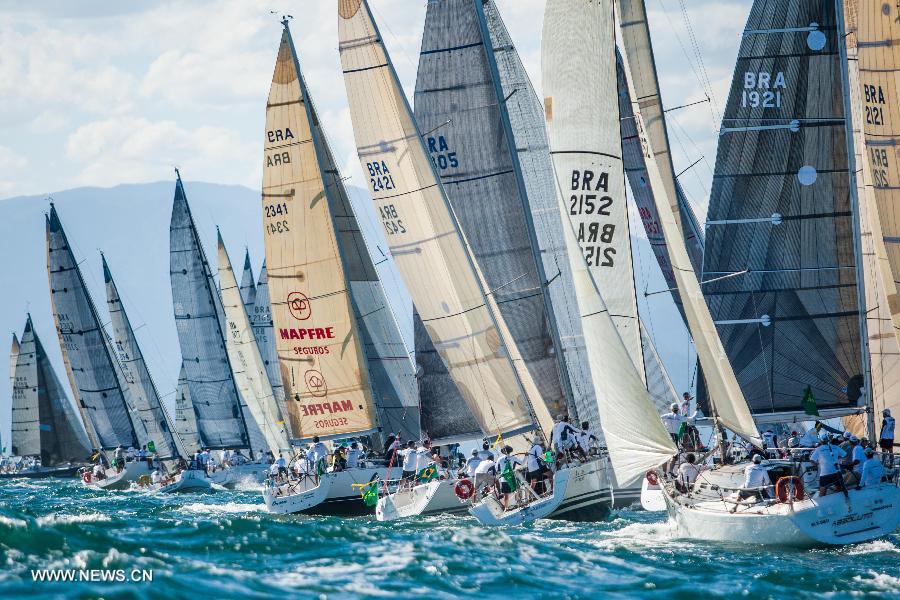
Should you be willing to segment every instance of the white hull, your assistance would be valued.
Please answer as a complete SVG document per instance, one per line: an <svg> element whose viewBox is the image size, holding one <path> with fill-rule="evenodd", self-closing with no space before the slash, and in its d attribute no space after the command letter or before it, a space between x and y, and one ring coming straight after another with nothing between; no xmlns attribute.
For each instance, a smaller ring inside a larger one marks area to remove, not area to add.
<svg viewBox="0 0 900 600"><path fill-rule="evenodd" d="M308 496L314 490L310 479L304 479L304 484L295 486L283 485L274 487L266 486L263 493L269 511L281 514L308 512L316 514L337 515L344 516L370 514L373 510L362 501L360 485L369 482L376 478L384 480L386 473L386 467L360 467L333 473L326 473L320 479L320 484L315 489L322 488L325 496ZM303 497L292 501L293 496Z"/></svg>
<svg viewBox="0 0 900 600"><path fill-rule="evenodd" d="M666 511L666 503L663 492L659 485L650 485L645 476L642 480L642 484L640 501L643 509L650 512Z"/></svg>
<svg viewBox="0 0 900 600"><path fill-rule="evenodd" d="M242 465L219 468L209 475L211 482L227 488L233 488L241 483L257 484L261 485L265 480L270 465L258 463L247 463Z"/></svg>
<svg viewBox="0 0 900 600"><path fill-rule="evenodd" d="M412 488L407 488L379 498L376 508L376 518L380 521L387 521L416 516L425 516L448 513L464 513L469 506L460 500L455 494L454 487L458 480L454 479L444 479L418 485Z"/></svg>
<svg viewBox="0 0 900 600"><path fill-rule="evenodd" d="M107 469L106 473L107 477L102 480L92 480L92 482L86 485L100 489L111 490L123 490L131 488L131 482L137 482L141 476L147 476L151 473L150 469L145 461L134 461L126 463L125 467L122 472L117 473L115 468Z"/></svg>
<svg viewBox="0 0 900 600"><path fill-rule="evenodd" d="M161 493L191 492L203 491L207 491L212 489L209 478L204 471L194 470L187 470L180 473L175 481L161 486L151 486L148 488L150 492Z"/></svg>
<svg viewBox="0 0 900 600"><path fill-rule="evenodd" d="M317 483L312 479L306 478L294 485L266 486L263 491L263 497L267 510L274 514L290 514L304 512L321 504L326 498L333 482L332 474L324 474Z"/></svg>
<svg viewBox="0 0 900 600"><path fill-rule="evenodd" d="M611 510L613 501L607 460L595 460L585 464L561 469L554 474L554 493L519 508L512 506L513 498L510 498L511 507L504 511L498 499L491 493L468 511L484 525L517 525L527 523L537 519L546 518L579 521L599 521L605 519Z"/></svg>

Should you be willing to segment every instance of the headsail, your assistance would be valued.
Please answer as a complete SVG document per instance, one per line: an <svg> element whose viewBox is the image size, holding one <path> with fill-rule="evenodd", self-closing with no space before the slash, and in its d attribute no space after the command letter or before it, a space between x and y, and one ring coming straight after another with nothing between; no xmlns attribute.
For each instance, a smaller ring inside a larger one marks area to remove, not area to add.
<svg viewBox="0 0 900 600"><path fill-rule="evenodd" d="M339 0L339 47L359 157L397 265L430 336L456 384L486 434L524 432L535 427L529 407L543 400L526 396L520 378L529 376L512 363L507 346L511 341L503 338L494 319L502 319L488 308L482 278L450 208L365 0Z"/></svg>
<svg viewBox="0 0 900 600"><path fill-rule="evenodd" d="M679 402L679 396L672 383L665 366L657 351L655 344L643 321L640 321L642 343L644 350L647 389L659 414L669 411L670 405L674 402Z"/></svg>
<svg viewBox="0 0 900 600"><path fill-rule="evenodd" d="M191 400L190 390L184 365L182 365L176 390L176 411L175 428L178 434L178 439L182 444L182 451L187 456L192 456L201 449L194 405Z"/></svg>
<svg viewBox="0 0 900 600"><path fill-rule="evenodd" d="M126 447L139 444L136 431L117 372L118 366L96 308L84 283L83 278L57 214L52 204L46 225L51 302L64 360L75 399L82 413L91 443L97 449L114 449L120 444Z"/></svg>
<svg viewBox="0 0 900 600"><path fill-rule="evenodd" d="M265 366L282 421L279 425L284 427L289 439L294 435L290 427L289 415L278 357L271 311L267 268L264 260L256 287L256 296L253 309L249 316L258 347Z"/></svg>
<svg viewBox="0 0 900 600"><path fill-rule="evenodd" d="M177 179L170 228L170 273L175 319L186 375L197 417L197 426L202 446L215 449L229 449L250 448L250 442L239 396L234 381L226 350L221 317L221 302L188 205L180 175Z"/></svg>
<svg viewBox="0 0 900 600"><path fill-rule="evenodd" d="M41 456L41 420L39 406L39 386L35 342L30 317L26 323L21 343L18 348L12 399L11 436L11 453L15 456Z"/></svg>
<svg viewBox="0 0 900 600"><path fill-rule="evenodd" d="M104 255L102 261L108 306L115 338L115 346L121 366L126 375L130 391L129 401L143 425L148 441L152 441L160 459L176 458L179 454L169 418L148 369Z"/></svg>
<svg viewBox="0 0 900 600"><path fill-rule="evenodd" d="M269 449L276 455L281 451L290 451L287 434L281 424L283 420L275 401L274 394L243 303L242 290L238 286L221 234L218 235L218 253L219 279L225 316L226 344L236 384L254 419L260 427Z"/></svg>
<svg viewBox="0 0 900 600"><path fill-rule="evenodd" d="M704 263L704 291L738 381L756 419L784 420L805 416L801 402L809 385L822 415L851 414L862 402L863 374L847 136L843 102L841 52L842 40L836 28L835 3L756 1L752 7L744 33L721 131L709 210Z"/></svg>
<svg viewBox="0 0 900 600"><path fill-rule="evenodd" d="M242 276L240 286L240 293L247 315L252 314L253 308L255 304L257 292L249 254L249 250L245 250L245 255Z"/></svg>

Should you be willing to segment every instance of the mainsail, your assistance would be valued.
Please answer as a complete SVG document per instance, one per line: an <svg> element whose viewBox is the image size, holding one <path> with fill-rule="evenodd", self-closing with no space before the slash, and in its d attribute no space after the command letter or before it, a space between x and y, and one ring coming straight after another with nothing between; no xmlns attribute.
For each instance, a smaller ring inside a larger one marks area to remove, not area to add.
<svg viewBox="0 0 900 600"><path fill-rule="evenodd" d="M192 456L201 449L200 438L198 431L195 410L192 402L185 368L182 364L176 391L176 409L175 428L178 435L177 439L182 443L182 451L185 456Z"/></svg>
<svg viewBox="0 0 900 600"><path fill-rule="evenodd" d="M11 451L13 456L41 456L41 446L40 415L38 393L39 384L34 335L29 318L26 324L21 343L16 357L15 378L13 386L11 428Z"/></svg>
<svg viewBox="0 0 900 600"><path fill-rule="evenodd" d="M11 398L13 397L15 389L15 373L19 350L19 342L16 334L14 331L11 345L10 360L10 388ZM7 451L6 447L0 435L0 456L6 455Z"/></svg>
<svg viewBox="0 0 900 600"><path fill-rule="evenodd" d="M289 439L294 435L291 429L288 408L286 401L280 366L278 358L271 311L267 269L264 261L261 269L256 287L256 295L253 310L249 314L250 320L258 347L265 366L282 421L279 425L284 427Z"/></svg>
<svg viewBox="0 0 900 600"><path fill-rule="evenodd" d="M289 32L285 24L267 103L262 202L268 277L276 339L292 430L297 439L334 437L375 432L378 426L365 351L352 301L348 275L349 265L343 258L332 201L341 182L329 154L323 153L324 143L317 118L301 75ZM409 362L404 349L402 359Z"/></svg>
<svg viewBox="0 0 900 600"><path fill-rule="evenodd" d="M245 253L243 271L240 286L240 294L246 311L248 315L252 313L255 304L257 292L248 249Z"/></svg>
<svg viewBox="0 0 900 600"><path fill-rule="evenodd" d="M428 4L415 93L414 113L431 157L449 201L503 317L546 405L555 413L567 411L568 377L557 339L540 251L536 240L527 195L496 68L494 54L480 0L445 0ZM442 403L444 399L424 396L422 403ZM440 361L425 361L416 359L423 368ZM439 391L432 387L421 388L423 393ZM417 319L417 330L425 325Z"/></svg>
<svg viewBox="0 0 900 600"><path fill-rule="evenodd" d="M126 402L125 394L117 372L118 367L94 303L90 296L54 206L52 204L46 224L48 265L52 307L63 356L76 404L80 407L91 443L97 449L109 450L121 445L126 447L138 445L136 430Z"/></svg>
<svg viewBox="0 0 900 600"><path fill-rule="evenodd" d="M146 441L152 441L160 460L176 458L179 454L169 418L152 379L108 266L104 255L102 261L108 306L115 338L115 348L130 391L129 402L141 422L146 433Z"/></svg>
<svg viewBox="0 0 900 600"><path fill-rule="evenodd" d="M242 290L238 285L221 234L218 234L218 259L221 294L225 317L226 347L231 363L236 384L254 419L260 427L269 449L276 455L280 452L290 450L287 434L281 424L283 419L276 404L273 391L243 303Z"/></svg>
<svg viewBox="0 0 900 600"><path fill-rule="evenodd" d="M238 449L251 447L240 398L236 388L226 349L221 314L221 302L187 202L180 176L177 176L170 228L170 272L175 320L188 384L197 419L197 428L203 447L215 449Z"/></svg>
<svg viewBox="0 0 900 600"><path fill-rule="evenodd" d="M503 337L495 320L503 318L489 309L483 279L450 207L368 7L364 0L342 0L338 1L340 52L358 155L396 263L432 341L485 434L524 432L535 428L530 408L543 400L527 397L521 379L531 375L513 361L507 345L514 342Z"/></svg>
<svg viewBox="0 0 900 600"><path fill-rule="evenodd" d="M846 122L844 117L841 54L842 40L836 28L835 3L792 2L785 0L756 0L749 15L722 124L709 210L704 263L705 293L723 343L744 394L756 419L783 420L802 417L804 391L810 386L822 416L848 414L864 403L857 282Z"/></svg>

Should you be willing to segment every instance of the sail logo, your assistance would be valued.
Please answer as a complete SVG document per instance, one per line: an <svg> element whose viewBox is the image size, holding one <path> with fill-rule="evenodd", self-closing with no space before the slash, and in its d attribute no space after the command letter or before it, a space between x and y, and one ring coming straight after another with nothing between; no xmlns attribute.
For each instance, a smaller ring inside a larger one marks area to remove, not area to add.
<svg viewBox="0 0 900 600"><path fill-rule="evenodd" d="M449 147L444 136L438 136L437 138L431 137L427 137L427 145L433 162L435 167L441 170L445 170L448 168L457 168L459 164L456 152L450 152Z"/></svg>
<svg viewBox="0 0 900 600"><path fill-rule="evenodd" d="M570 195L569 214L573 217L584 217L585 215L610 217L614 198L604 193L609 191L609 172L602 172L598 174L591 170L572 170L571 187L572 192L595 192L593 193L574 193ZM603 223L592 221L578 220L577 239L582 249L586 261L589 266L613 267L616 249L610 246L614 240L616 225L612 223Z"/></svg>
<svg viewBox="0 0 900 600"><path fill-rule="evenodd" d="M872 125L883 125L885 121L883 108L880 106L869 106L872 105L882 105L886 104L886 99L882 87L868 84L864 84L863 88L866 104L865 108L866 118L866 123Z"/></svg>
<svg viewBox="0 0 900 600"><path fill-rule="evenodd" d="M288 295L287 302L288 307L291 314L294 318L301 321L309 319L311 315L311 304L307 296L300 292L293 292Z"/></svg>
<svg viewBox="0 0 900 600"><path fill-rule="evenodd" d="M763 71L757 72L751 71L744 73L743 81L744 87L742 94L741 106L745 108L755 108L759 107L766 108L782 108L782 91L786 89L786 80L783 72L772 73Z"/></svg>
<svg viewBox="0 0 900 600"><path fill-rule="evenodd" d="M304 373L304 381L309 392L314 397L323 397L327 395L327 385L324 377L320 371L311 368Z"/></svg>
<svg viewBox="0 0 900 600"><path fill-rule="evenodd" d="M280 328L279 331L280 338L283 340L303 340L326 339L334 339L335 335L332 327L326 327L322 328Z"/></svg>

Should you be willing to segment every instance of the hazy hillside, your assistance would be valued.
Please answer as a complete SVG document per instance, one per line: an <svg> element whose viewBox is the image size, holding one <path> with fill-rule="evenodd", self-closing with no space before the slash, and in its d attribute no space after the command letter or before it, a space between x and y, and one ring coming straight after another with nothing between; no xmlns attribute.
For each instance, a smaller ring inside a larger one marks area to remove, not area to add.
<svg viewBox="0 0 900 600"><path fill-rule="evenodd" d="M169 276L169 222L175 181L104 188L80 188L51 194L99 310L108 324L99 250L104 252L161 394L172 402L180 365L180 352L174 323ZM49 205L46 197L30 196L0 200L0 278L4 288L0 298L0 329L6 336L0 340L1 355L6 356L13 330L20 333L28 310L62 380L66 381L50 308L46 264L44 215ZM188 182L184 185L208 255L215 262L215 226L219 226L236 268L241 267L245 245L249 249L256 276L263 261L262 228L259 193L246 187ZM689 345L668 294L651 296L652 324L676 387L687 386L690 378ZM390 263L383 263L383 278L407 339L411 340L411 307L402 283ZM639 276L638 290L659 290L665 287L645 239L636 239L639 248L635 268ZM351 189L368 243L386 247L369 201L359 190ZM0 434L8 444L11 393L7 384L0 386ZM378 247L369 249L380 256Z"/></svg>

